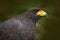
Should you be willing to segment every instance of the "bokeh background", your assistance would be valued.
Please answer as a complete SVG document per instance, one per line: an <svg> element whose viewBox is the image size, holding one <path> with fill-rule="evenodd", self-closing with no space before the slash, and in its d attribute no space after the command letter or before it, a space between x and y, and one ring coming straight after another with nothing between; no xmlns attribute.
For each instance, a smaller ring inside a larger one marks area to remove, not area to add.
<svg viewBox="0 0 60 40"><path fill-rule="evenodd" d="M4 22L4 21L16 16L22 14L20 13L24 13L28 8L35 7L39 7L47 13L48 13L48 17L46 18L42 18L41 21L39 20L36 25L37 25L36 29L36 33L35 40L60 40L60 0L0 0L0 23Z"/></svg>

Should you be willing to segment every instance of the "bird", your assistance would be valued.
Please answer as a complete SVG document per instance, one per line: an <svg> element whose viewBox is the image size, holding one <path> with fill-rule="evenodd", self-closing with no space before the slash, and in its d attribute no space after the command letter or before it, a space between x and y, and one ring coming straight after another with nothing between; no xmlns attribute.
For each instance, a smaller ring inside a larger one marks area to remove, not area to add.
<svg viewBox="0 0 60 40"><path fill-rule="evenodd" d="M7 20L0 24L0 40L34 40L35 38L35 33L36 27L36 23L40 18L48 16L47 15L47 13L39 8L30 8L28 9L23 13L13 18Z"/></svg>

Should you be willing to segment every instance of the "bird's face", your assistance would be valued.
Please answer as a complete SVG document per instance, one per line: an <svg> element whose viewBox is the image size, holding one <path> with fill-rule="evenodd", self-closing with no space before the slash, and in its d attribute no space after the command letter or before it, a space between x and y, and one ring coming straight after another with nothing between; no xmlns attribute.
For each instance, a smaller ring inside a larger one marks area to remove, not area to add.
<svg viewBox="0 0 60 40"><path fill-rule="evenodd" d="M39 9L41 8L32 8L30 9L29 10L31 15L30 15L33 20L36 21L40 19L42 17L46 17L47 15L47 13L45 11L41 10Z"/></svg>

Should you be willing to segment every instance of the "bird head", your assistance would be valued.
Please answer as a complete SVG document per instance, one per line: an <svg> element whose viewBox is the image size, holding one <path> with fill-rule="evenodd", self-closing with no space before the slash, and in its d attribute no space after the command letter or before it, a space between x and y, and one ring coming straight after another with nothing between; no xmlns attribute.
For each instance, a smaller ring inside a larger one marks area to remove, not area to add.
<svg viewBox="0 0 60 40"><path fill-rule="evenodd" d="M31 8L27 11L30 13L27 14L30 14L26 16L29 16L33 21L37 21L38 20L42 17L47 17L47 13L39 8Z"/></svg>

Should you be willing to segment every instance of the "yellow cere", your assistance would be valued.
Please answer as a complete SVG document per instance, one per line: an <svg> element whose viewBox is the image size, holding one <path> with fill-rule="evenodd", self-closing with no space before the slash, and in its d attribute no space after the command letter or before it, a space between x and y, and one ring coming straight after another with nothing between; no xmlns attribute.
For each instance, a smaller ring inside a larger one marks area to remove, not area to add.
<svg viewBox="0 0 60 40"><path fill-rule="evenodd" d="M46 13L42 10L41 10L36 13L36 14L40 16L44 16Z"/></svg>

